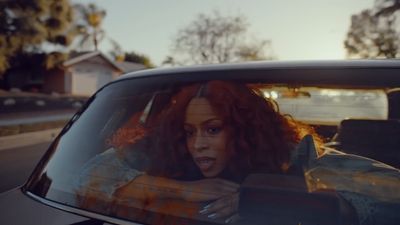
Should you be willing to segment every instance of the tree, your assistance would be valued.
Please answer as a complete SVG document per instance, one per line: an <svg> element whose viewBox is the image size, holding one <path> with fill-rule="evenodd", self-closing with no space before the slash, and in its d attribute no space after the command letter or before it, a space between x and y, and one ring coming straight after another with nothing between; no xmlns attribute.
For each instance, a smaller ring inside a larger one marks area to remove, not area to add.
<svg viewBox="0 0 400 225"><path fill-rule="evenodd" d="M400 10L400 0L376 0L375 5L376 11L376 16L389 16L394 14Z"/></svg>
<svg viewBox="0 0 400 225"><path fill-rule="evenodd" d="M186 64L190 63L201 64L232 62L252 60L271 59L271 56L265 54L266 48L270 48L270 42L265 40L254 40L250 43L245 42L247 38L248 24L245 17L241 15L231 16L221 16L219 12L215 11L214 13L209 15L203 14L198 15L195 20L178 32L173 42L173 56L169 56L169 60L165 59L164 63L174 62L176 64Z"/></svg>
<svg viewBox="0 0 400 225"><path fill-rule="evenodd" d="M179 65L178 61L177 63L174 57L172 56L165 56L167 57L163 60L162 65L170 65L172 66Z"/></svg>
<svg viewBox="0 0 400 225"><path fill-rule="evenodd" d="M124 56L124 61L132 62L141 64L147 67L148 68L153 68L154 66L154 65L151 61L149 57L143 54L139 54L132 51L130 52L126 52Z"/></svg>
<svg viewBox="0 0 400 225"><path fill-rule="evenodd" d="M114 49L111 51L110 52L111 56L113 57L115 61L123 61L137 63L144 65L147 68L153 68L155 67L153 63L151 61L149 57L143 54L137 53L133 51L129 52L123 52L119 45L118 46L115 42L114 44Z"/></svg>
<svg viewBox="0 0 400 225"><path fill-rule="evenodd" d="M362 12L351 17L351 23L344 45L347 51L347 56L350 58L394 58L400 56L400 45L399 32L397 28L398 21L396 15L400 8L400 0L376 0L374 7L370 9L364 10Z"/></svg>
<svg viewBox="0 0 400 225"><path fill-rule="evenodd" d="M22 54L32 54L44 52L44 46L50 49L49 45L62 48L70 44L76 32L73 25L73 17L72 8L68 0L14 0L12 1L0 1L0 77L10 67L19 62L13 59Z"/></svg>
<svg viewBox="0 0 400 225"><path fill-rule="evenodd" d="M86 48L86 44L90 49L90 46L94 46L94 50L98 50L98 45L101 40L105 37L105 32L102 28L101 25L106 15L106 11L100 8L94 4L82 5L84 4L77 4L73 6L78 14L77 21L81 38L79 45L80 48Z"/></svg>

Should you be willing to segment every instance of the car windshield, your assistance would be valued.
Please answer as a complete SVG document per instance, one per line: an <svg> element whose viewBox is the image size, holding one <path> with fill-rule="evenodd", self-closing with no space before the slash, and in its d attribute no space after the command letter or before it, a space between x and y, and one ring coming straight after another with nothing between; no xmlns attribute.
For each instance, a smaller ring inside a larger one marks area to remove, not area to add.
<svg viewBox="0 0 400 225"><path fill-rule="evenodd" d="M389 109L388 88L345 88L317 86L293 86L289 84L250 80L227 81L223 80L204 80L193 82L164 81L160 78L135 78L115 82L107 86L91 98L86 106L67 125L44 157L48 160L40 164L27 186L27 190L35 195L59 203L110 217L149 224L237 223L242 224L256 223L264 220L266 216L276 216L276 221L288 221L305 224L333 220L353 220L341 210L357 211L360 205L353 206L353 198L381 200L390 206L400 198L396 191L399 185L399 181L381 172L368 173L376 164L394 170L391 166L399 166L399 157L394 155L392 146L384 146L380 154L375 154L374 146L368 146L368 138L376 141L395 128L376 123L388 122ZM339 154L337 150L372 158L381 161L359 161L356 155ZM303 211L295 211L289 219L286 214L301 206ZM356 164L366 173L353 173ZM387 136L385 141L393 144L393 136Z"/></svg>

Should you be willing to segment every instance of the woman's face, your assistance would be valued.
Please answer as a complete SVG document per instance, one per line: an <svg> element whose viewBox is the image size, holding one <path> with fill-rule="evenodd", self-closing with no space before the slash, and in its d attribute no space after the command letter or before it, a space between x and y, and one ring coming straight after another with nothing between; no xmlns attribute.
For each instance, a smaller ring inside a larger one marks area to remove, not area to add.
<svg viewBox="0 0 400 225"><path fill-rule="evenodd" d="M226 148L227 138L227 132L222 119L214 110L206 98L193 98L189 103L186 109L184 129L185 129L187 147L194 161L205 177L216 177L223 171L226 166L229 159L228 152Z"/></svg>

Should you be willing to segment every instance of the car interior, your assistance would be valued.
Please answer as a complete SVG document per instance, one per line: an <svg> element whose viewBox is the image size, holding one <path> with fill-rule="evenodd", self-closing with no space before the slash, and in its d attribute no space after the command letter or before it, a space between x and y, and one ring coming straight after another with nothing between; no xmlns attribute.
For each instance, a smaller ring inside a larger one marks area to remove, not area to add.
<svg viewBox="0 0 400 225"><path fill-rule="evenodd" d="M337 134L332 138L332 142L336 142L336 144L330 146L348 153L363 156L380 161L397 168L400 168L400 156L398 152L400 148L400 138L392 138L395 137L400 137L400 121L395 119L383 120L350 119L346 119L341 121Z"/></svg>
<svg viewBox="0 0 400 225"><path fill-rule="evenodd" d="M388 119L385 120L347 118L341 121L337 127L334 135L326 145L329 147L333 147L346 153L363 156L380 161L396 168L400 168L400 156L398 152L400 148L400 138L393 138L396 137L400 137L400 90L397 88L386 91L388 102Z"/></svg>
<svg viewBox="0 0 400 225"><path fill-rule="evenodd" d="M400 135L400 89L390 89L385 91L386 97L382 100L387 101L387 113L383 108L381 112L387 116L377 116L372 114L370 117L355 117L344 115L342 119L336 119L336 121L324 121L323 114L320 120L313 121L299 119L314 128L318 135L322 137L326 146L331 147L346 153L355 154L371 158L385 163L398 168L400 167L400 157L396 152L400 147L400 139L392 138ZM109 138L121 127L135 114L140 107L146 108L141 119L141 123L151 123L151 120L165 108L174 92L172 88L152 94L147 94L140 97L136 96L127 97L122 99L117 99L119 109L113 112L107 124L102 130L102 136L105 140ZM302 110L301 101L308 100L311 94L306 89L293 88L292 86L284 87L280 85L276 87L269 85L253 84L249 84L250 87L266 93L266 89L272 94L276 93L280 97L268 94L264 97L276 102L278 107L281 111L286 108L295 107L297 111L288 111L297 120L295 113ZM137 106L133 107L128 102L135 102ZM283 105L279 98L284 99ZM356 110L363 110L362 106ZM309 107L309 105L305 105L303 108ZM296 102L300 99L300 103Z"/></svg>

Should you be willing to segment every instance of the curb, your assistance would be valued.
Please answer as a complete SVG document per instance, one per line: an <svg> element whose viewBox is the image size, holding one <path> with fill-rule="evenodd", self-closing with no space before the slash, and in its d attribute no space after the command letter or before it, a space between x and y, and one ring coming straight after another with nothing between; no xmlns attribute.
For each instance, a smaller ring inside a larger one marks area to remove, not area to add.
<svg viewBox="0 0 400 225"><path fill-rule="evenodd" d="M15 135L0 137L0 151L8 149L26 146L43 143L52 141L60 132L62 128L54 128L56 129L52 129L41 131L24 133Z"/></svg>

